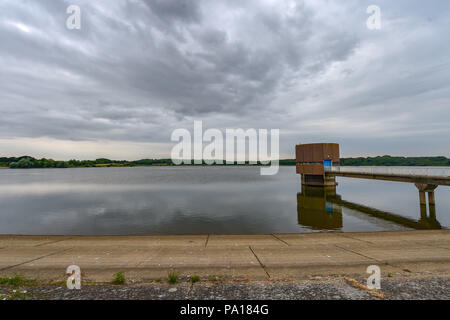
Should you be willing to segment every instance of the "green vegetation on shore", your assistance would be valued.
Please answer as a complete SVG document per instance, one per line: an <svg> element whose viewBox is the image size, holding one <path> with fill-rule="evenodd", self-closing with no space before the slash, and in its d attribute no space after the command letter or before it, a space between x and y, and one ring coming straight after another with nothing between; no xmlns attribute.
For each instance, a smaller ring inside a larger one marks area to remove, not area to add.
<svg viewBox="0 0 450 320"><path fill-rule="evenodd" d="M152 165L171 165L172 163L170 159L161 159L153 160L147 159L135 161L113 160L102 158L94 160L80 160L58 161L51 159L41 158L43 159L37 159L27 156L20 157L0 157L0 167L8 167L13 169L20 168L68 168L91 167L114 167L129 166Z"/></svg>
<svg viewBox="0 0 450 320"><path fill-rule="evenodd" d="M386 155L384 156L371 157L345 158L340 158L340 166L450 166L450 159L443 156L429 157L395 157Z"/></svg>
<svg viewBox="0 0 450 320"><path fill-rule="evenodd" d="M178 272L174 270L170 270L168 273L168 282L169 284L173 284L177 283L179 278L179 274Z"/></svg>
<svg viewBox="0 0 450 320"><path fill-rule="evenodd" d="M104 158L93 160L80 160L58 161L44 158L40 159L36 159L28 156L20 157L0 157L0 167L8 167L13 169L28 168L69 168L92 167L125 167L140 166L173 166L172 159L144 159L135 161L117 160L112 160ZM442 156L432 157L396 157L385 155L386 156L370 157L346 158L339 159L342 166L450 166L450 159ZM283 159L278 163L283 166L292 166L296 164L296 159ZM202 165L207 165L204 161ZM245 165L249 165L247 161Z"/></svg>
<svg viewBox="0 0 450 320"><path fill-rule="evenodd" d="M94 167L122 167L145 166L174 166L174 165L171 159L143 159L134 161L118 160L112 160L104 158L93 160L80 160L58 161L51 159L37 159L27 156L23 156L21 157L12 157L8 158L4 157L0 157L0 167L8 167L14 169L39 168L71 168ZM295 165L295 160L281 160L280 165ZM206 164L203 160L203 165L207 165ZM245 165L249 165L247 161ZM262 165L259 162L258 165Z"/></svg>

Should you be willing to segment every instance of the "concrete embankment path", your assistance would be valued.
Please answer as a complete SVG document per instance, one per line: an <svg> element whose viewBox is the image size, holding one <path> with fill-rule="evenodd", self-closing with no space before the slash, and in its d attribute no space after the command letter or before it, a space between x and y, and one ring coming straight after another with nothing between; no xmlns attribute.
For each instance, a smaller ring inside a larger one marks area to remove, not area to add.
<svg viewBox="0 0 450 320"><path fill-rule="evenodd" d="M168 271L175 269L181 277L196 274L203 279L209 279L214 276L230 280L299 280L322 276L367 276L366 269L369 265L379 265L383 278L395 274L427 274L450 275L450 230L439 230L435 231L418 231L351 233L280 234L268 235L190 235L168 236L30 236L4 235L0 236L0 276L20 274L28 278L36 278L44 280L64 280L66 268L73 264L80 266L84 281L103 282L111 281L113 274L120 270L124 270L128 281L143 283L167 278Z"/></svg>

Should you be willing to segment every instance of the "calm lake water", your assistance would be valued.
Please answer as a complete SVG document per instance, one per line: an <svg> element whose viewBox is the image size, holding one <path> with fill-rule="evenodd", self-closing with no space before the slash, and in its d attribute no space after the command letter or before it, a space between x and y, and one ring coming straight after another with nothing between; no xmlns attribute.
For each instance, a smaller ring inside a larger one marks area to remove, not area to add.
<svg viewBox="0 0 450 320"><path fill-rule="evenodd" d="M282 167L276 176L260 176L258 167L149 167L11 170L0 170L0 234L84 235L167 234L239 234L300 233L324 231L334 231L355 232L436 228L448 228L450 224L450 187L440 186L436 191L436 217L421 215L418 192L414 184L343 178L338 178L339 185L335 191L316 188L302 188L299 175L295 175L295 167Z"/></svg>

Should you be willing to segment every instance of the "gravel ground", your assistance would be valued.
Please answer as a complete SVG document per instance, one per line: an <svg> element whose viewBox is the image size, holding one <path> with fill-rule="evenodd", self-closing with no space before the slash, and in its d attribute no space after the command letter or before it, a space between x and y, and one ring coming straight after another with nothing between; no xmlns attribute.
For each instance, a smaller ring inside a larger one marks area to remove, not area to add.
<svg viewBox="0 0 450 320"><path fill-rule="evenodd" d="M188 283L181 283L174 285L155 283L144 285L125 285L121 286L105 285L85 285L79 290L69 290L63 285L30 286L26 288L13 288L4 286L0 287L0 299L39 299L62 300L91 300L95 299L106 300L114 299L125 300L129 299L136 300L205 300L246 300L250 299L265 300L316 300L329 299L333 300L346 299L356 300L365 299L379 299L379 295L375 295L362 287L358 287L344 279L329 279L325 280L314 280L295 282L202 282L192 285ZM430 277L428 278L409 278L383 279L381 285L381 293L388 299L450 299L450 279L446 277Z"/></svg>

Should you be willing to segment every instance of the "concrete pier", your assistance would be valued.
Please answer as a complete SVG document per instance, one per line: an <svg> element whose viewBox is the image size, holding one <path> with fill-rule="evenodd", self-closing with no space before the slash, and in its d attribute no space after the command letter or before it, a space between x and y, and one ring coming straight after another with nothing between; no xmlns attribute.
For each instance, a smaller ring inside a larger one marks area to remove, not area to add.
<svg viewBox="0 0 450 320"><path fill-rule="evenodd" d="M433 191L429 191L428 194L428 203L431 207L433 204L433 206L435 205L435 201L434 190Z"/></svg>
<svg viewBox="0 0 450 320"><path fill-rule="evenodd" d="M419 197L421 217L423 218L428 216L431 218L435 218L436 216L435 200L434 191L437 187L437 185L425 184L419 183L414 184L417 188L419 192ZM427 208L427 198L426 194L428 194L428 211Z"/></svg>

